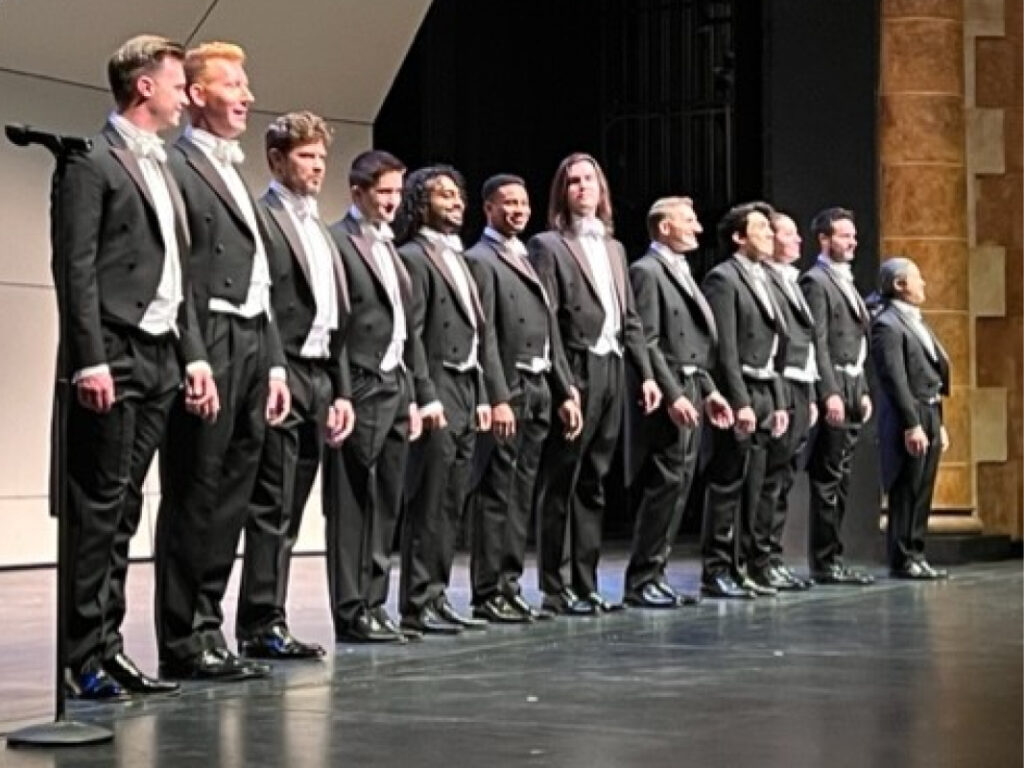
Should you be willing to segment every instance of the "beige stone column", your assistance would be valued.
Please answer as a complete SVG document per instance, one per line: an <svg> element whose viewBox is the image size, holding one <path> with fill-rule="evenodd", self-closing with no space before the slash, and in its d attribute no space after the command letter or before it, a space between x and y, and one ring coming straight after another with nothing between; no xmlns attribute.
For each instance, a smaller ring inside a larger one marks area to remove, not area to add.
<svg viewBox="0 0 1024 768"><path fill-rule="evenodd" d="M925 311L927 320L951 355L952 393L943 408L951 439L951 447L941 462L930 530L976 532L982 529L976 513L976 495L972 457L970 403L972 356L965 144L963 0L882 0L880 131L881 228L882 256L903 255L917 262L928 284Z"/></svg>

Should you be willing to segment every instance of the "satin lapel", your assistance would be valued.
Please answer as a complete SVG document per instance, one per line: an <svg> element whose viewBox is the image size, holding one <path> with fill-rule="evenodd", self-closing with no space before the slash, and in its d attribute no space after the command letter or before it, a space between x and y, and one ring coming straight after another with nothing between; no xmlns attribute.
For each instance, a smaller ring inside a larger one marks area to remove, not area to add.
<svg viewBox="0 0 1024 768"><path fill-rule="evenodd" d="M765 270L768 277L775 285L778 291L792 310L795 317L804 325L809 327L813 325L809 309L799 288L794 284L792 292L788 288L785 278L770 267Z"/></svg>
<svg viewBox="0 0 1024 768"><path fill-rule="evenodd" d="M677 270L676 266L670 263L669 259L657 251L652 250L647 253L652 254L657 261L661 264L663 271L667 276L681 291L684 295L692 298L693 293L691 288L683 279L681 272Z"/></svg>
<svg viewBox="0 0 1024 768"><path fill-rule="evenodd" d="M203 152L203 151L182 135L176 143L183 151L189 163L214 191L239 222L248 230L250 228L243 214L220 174ZM252 233L255 238L259 233Z"/></svg>
<svg viewBox="0 0 1024 768"><path fill-rule="evenodd" d="M855 286L851 285L849 291L845 290L841 282L841 278L834 274L832 269L824 265L820 268L824 269L828 277L834 284L857 319L862 326L866 326L866 319L868 315L866 308L857 291Z"/></svg>
<svg viewBox="0 0 1024 768"><path fill-rule="evenodd" d="M126 148L117 146L111 146L110 150L114 157L119 161L133 181L142 196L148 205L152 213L156 216L156 206L149 189L146 183L137 159L133 153Z"/></svg>
<svg viewBox="0 0 1024 768"><path fill-rule="evenodd" d="M294 258L298 264L309 286L313 285L308 263L308 258L302 243L302 240L280 198L272 190L267 192L265 198L270 215L285 237Z"/></svg>
<svg viewBox="0 0 1024 768"><path fill-rule="evenodd" d="M587 258L582 246L577 238L563 235L562 238L566 245L569 252L574 259L585 278L595 298L600 302L600 295L592 272Z"/></svg>
<svg viewBox="0 0 1024 768"><path fill-rule="evenodd" d="M160 169L164 179L174 212L176 231L179 241L179 248L183 258L191 250L191 238L185 204L175 180L165 164L160 164Z"/></svg>
<svg viewBox="0 0 1024 768"><path fill-rule="evenodd" d="M350 236L351 241L362 259L375 278L384 295L387 296L386 284L378 268L372 252L372 242L359 232L352 232Z"/></svg>
<svg viewBox="0 0 1024 768"><path fill-rule="evenodd" d="M694 281L687 282L684 278L683 274L671 265L666 257L657 251L650 251L661 265L663 270L668 277L680 290L685 300L696 307L711 338L713 344L717 345L718 335L714 317L710 307Z"/></svg>
<svg viewBox="0 0 1024 768"><path fill-rule="evenodd" d="M345 311L349 312L351 308L347 278L341 257L333 238L325 225L318 219L317 224L331 254L332 263L334 271L340 304Z"/></svg>
<svg viewBox="0 0 1024 768"><path fill-rule="evenodd" d="M420 237L417 242L424 251L430 261L442 275L455 299L456 304L468 319L471 310L465 306L456 282L443 257L444 245L439 242L435 243Z"/></svg>
<svg viewBox="0 0 1024 768"><path fill-rule="evenodd" d="M626 298L626 292L624 268L625 256L619 243L610 239L605 239L605 249L607 257L610 263L610 268L613 278L619 303L620 314L625 315L627 305Z"/></svg>
<svg viewBox="0 0 1024 768"><path fill-rule="evenodd" d="M507 253L505 249L488 239L487 244L492 250L498 258L508 265L511 269L523 278L526 282L535 292L539 293L546 304L548 304L547 293L540 282L538 277L529 264L524 258L521 262Z"/></svg>
<svg viewBox="0 0 1024 768"><path fill-rule="evenodd" d="M399 282L399 289L405 303L410 303L412 300L412 280L403 262L392 241L387 241L386 246L392 258L392 262Z"/></svg>
<svg viewBox="0 0 1024 768"><path fill-rule="evenodd" d="M752 295L755 303L758 307L769 323L774 324L775 320L769 307L765 305L754 285L753 280L748 274L746 269L733 258L732 260L733 268L740 279L747 287ZM765 288L767 294L767 285Z"/></svg>

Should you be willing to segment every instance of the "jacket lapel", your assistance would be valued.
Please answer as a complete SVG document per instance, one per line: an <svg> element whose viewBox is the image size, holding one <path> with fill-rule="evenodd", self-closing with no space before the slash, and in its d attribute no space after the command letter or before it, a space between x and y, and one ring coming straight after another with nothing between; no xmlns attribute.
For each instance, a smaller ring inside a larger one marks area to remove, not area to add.
<svg viewBox="0 0 1024 768"><path fill-rule="evenodd" d="M494 252L495 256L521 277L531 288L541 296L545 304L549 305L547 294L536 273L526 259L516 259L504 248L499 244L488 238L484 238L487 245Z"/></svg>
<svg viewBox="0 0 1024 768"><path fill-rule="evenodd" d="M570 254L574 259L585 278L595 298L600 299L600 294L593 274L590 267L589 261L578 239L574 236L563 235L562 237Z"/></svg>
<svg viewBox="0 0 1024 768"><path fill-rule="evenodd" d="M190 141L183 134L176 143L184 154L188 162L213 190L238 221L248 231L250 227L238 205L220 174L202 150ZM253 238L259 233L253 232Z"/></svg>
<svg viewBox="0 0 1024 768"><path fill-rule="evenodd" d="M417 241L429 259L442 275L455 299L457 305L466 317L470 319L470 312L474 312L478 321L484 316L475 287L475 282L460 263L459 268L463 270L464 276L468 284L472 309L466 307L454 276L449 269L447 263L443 257L445 245L439 241L433 242L424 237L417 237ZM460 261L457 253L455 261Z"/></svg>
<svg viewBox="0 0 1024 768"><path fill-rule="evenodd" d="M304 276L308 285L312 286L312 280L309 268L308 258L302 243L302 240L280 198L273 190L268 190L264 197L267 207L271 217L281 231L287 241L293 256Z"/></svg>
<svg viewBox="0 0 1024 768"><path fill-rule="evenodd" d="M333 238L324 223L317 218L317 224L330 252L336 283L339 303L345 312L349 312L351 308L347 278L341 257Z"/></svg>

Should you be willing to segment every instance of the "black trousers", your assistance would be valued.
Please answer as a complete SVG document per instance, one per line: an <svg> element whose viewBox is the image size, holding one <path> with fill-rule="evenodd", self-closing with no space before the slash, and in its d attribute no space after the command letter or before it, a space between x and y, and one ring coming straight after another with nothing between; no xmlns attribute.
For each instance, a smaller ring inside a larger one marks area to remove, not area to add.
<svg viewBox="0 0 1024 768"><path fill-rule="evenodd" d="M156 618L160 660L189 658L207 649L227 647L222 631L223 615L221 604L235 559L240 536L248 521L253 488L263 447L270 361L267 344L267 321L265 316L249 319L222 313L210 313L205 334L208 361L212 367L222 409L212 424L186 412L182 398L175 404L169 423L166 444L161 453L161 500L156 539Z"/></svg>
<svg viewBox="0 0 1024 768"><path fill-rule="evenodd" d="M809 565L812 573L826 570L830 565L842 565L843 547L840 534L848 497L853 456L862 427L861 397L867 392L864 376L854 377L839 374L838 379L843 390L841 394L846 412L846 423L837 427L830 426L824 419L824 403L818 404L822 412L808 469L810 485L809 536Z"/></svg>
<svg viewBox="0 0 1024 768"><path fill-rule="evenodd" d="M887 549L889 566L894 570L902 570L912 562L923 560L927 523L930 511L941 452L940 436L942 423L941 406L920 404L919 409L922 426L929 440L928 451L922 456L904 455L900 472L888 491L889 519L887 533ZM901 444L897 449L906 453L905 447Z"/></svg>
<svg viewBox="0 0 1024 768"><path fill-rule="evenodd" d="M67 665L76 673L90 663L112 657L124 649L120 629L126 610L125 589L130 541L139 527L142 505L142 485L154 455L164 435L168 414L182 378L172 335L155 338L137 330L107 327L103 329L107 360L115 385L116 402L110 411L101 415L82 407L71 391L68 418L68 506L69 548L66 575L70 598L66 606Z"/></svg>
<svg viewBox="0 0 1024 768"><path fill-rule="evenodd" d="M388 595L392 548L400 512L408 452L409 406L411 398L411 387L407 373L398 368L386 373L358 368L352 368L352 400L356 418L354 431L340 448L326 451L323 459L322 498L325 517L328 583L332 615L336 630L340 631L364 611L384 604Z"/></svg>
<svg viewBox="0 0 1024 768"><path fill-rule="evenodd" d="M401 542L400 612L403 616L414 615L443 596L449 583L459 525L465 505L471 471L476 434L477 371L461 373L445 368L434 382L448 422L445 428L427 431L411 447L406 503Z"/></svg>
<svg viewBox="0 0 1024 768"><path fill-rule="evenodd" d="M798 469L797 465L808 435L810 424L809 411L812 395L812 385L787 379L782 382L789 392L789 429L779 438L768 443L766 479L760 501L759 518L771 520L768 546L758 546L757 558L750 564L752 569L764 571L769 565L783 565L783 537L789 510L789 495Z"/></svg>
<svg viewBox="0 0 1024 768"><path fill-rule="evenodd" d="M314 483L324 449L327 415L333 399L332 385L324 361L293 357L289 362L288 379L291 396L291 411L283 423L267 430L245 531L245 550L237 609L236 634L240 639L250 638L277 624L286 622L286 603L291 556L301 527L304 510Z"/></svg>
<svg viewBox="0 0 1024 768"><path fill-rule="evenodd" d="M609 470L622 425L625 378L624 364L621 358L613 354L598 356L589 352L567 351L580 390L584 422L582 434L574 441L566 441L561 430L553 428L544 446L535 499L539 531L539 578L541 591L553 595L568 585L579 595L585 596L598 589L597 570L600 552L605 501L603 482Z"/></svg>
<svg viewBox="0 0 1024 768"><path fill-rule="evenodd" d="M747 384L757 422L756 431L751 435L739 438L734 429L712 429L712 455L706 472L707 484L702 534L703 579L710 579L720 575L731 575L741 579L747 572L748 561L754 556L758 542L767 542L770 519L758 516L758 501L763 490L768 446L771 441L771 417L775 408L772 382L749 380Z"/></svg>
<svg viewBox="0 0 1024 768"><path fill-rule="evenodd" d="M702 427L680 428L667 416L666 405L644 421L644 429L648 430L649 451L634 486L640 495L633 537L631 556L625 573L625 592L637 591L646 583L664 577L672 544L677 536L698 462ZM684 394L699 411L702 407L699 380L691 376L684 376L680 382Z"/></svg>
<svg viewBox="0 0 1024 768"><path fill-rule="evenodd" d="M475 525L471 564L472 598L475 606L498 594L509 596L520 594L521 589L519 581L523 573L534 491L543 445L551 426L552 412L551 394L545 375L520 372L521 389L513 393L510 402L516 421L516 432L513 438L503 442L495 441L487 464L472 500Z"/></svg>

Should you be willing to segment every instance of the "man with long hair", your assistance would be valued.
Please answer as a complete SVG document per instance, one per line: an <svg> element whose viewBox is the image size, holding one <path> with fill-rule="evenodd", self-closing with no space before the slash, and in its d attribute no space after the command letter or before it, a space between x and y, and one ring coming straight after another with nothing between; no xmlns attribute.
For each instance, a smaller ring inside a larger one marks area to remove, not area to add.
<svg viewBox="0 0 1024 768"><path fill-rule="evenodd" d="M590 155L575 152L562 160L552 180L548 212L549 230L530 239L528 253L552 303L583 415L583 431L578 439L569 440L561 430L553 430L545 446L535 498L540 534L539 574L544 609L553 614L584 615L612 611L622 606L609 603L599 592L597 575L605 500L603 485L623 423L623 399L626 386L624 355L628 356L641 377L643 411L651 414L661 402L661 392L654 380L644 337L628 276L623 245L613 238L612 206L607 181L597 161Z"/></svg>

